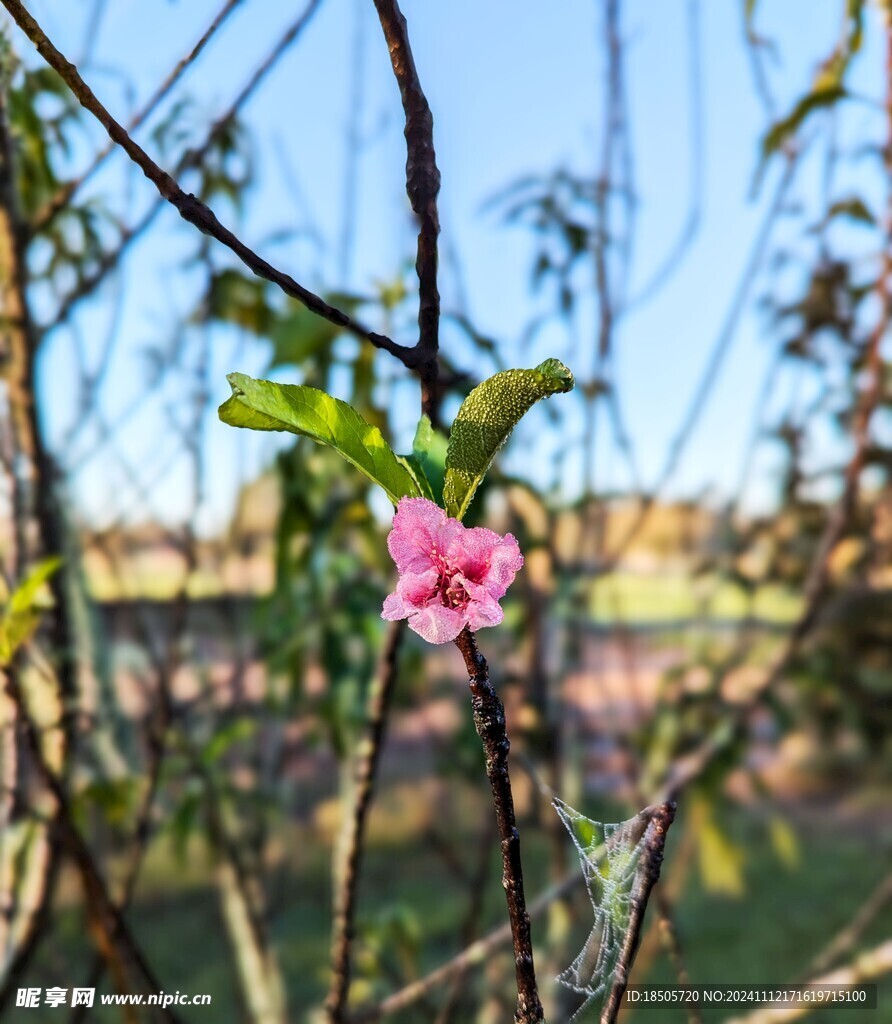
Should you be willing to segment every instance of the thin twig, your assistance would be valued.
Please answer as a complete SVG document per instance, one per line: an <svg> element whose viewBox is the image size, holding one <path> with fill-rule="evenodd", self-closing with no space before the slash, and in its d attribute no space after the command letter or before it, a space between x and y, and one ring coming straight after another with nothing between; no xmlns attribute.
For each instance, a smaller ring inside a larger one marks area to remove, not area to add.
<svg viewBox="0 0 892 1024"><path fill-rule="evenodd" d="M84 889L91 920L96 930L97 940L107 960L113 963L123 954L139 976L149 992L161 992L163 987L121 913L111 897L90 850L75 823L66 792L61 781L45 758L38 729L31 716L15 670L6 673L6 689L16 708L30 755L41 781L52 796L56 805L55 825L61 841L79 873ZM178 1015L168 1007L160 1012L173 1024L179 1020Z"/></svg>
<svg viewBox="0 0 892 1024"><path fill-rule="evenodd" d="M384 999L381 1003L364 1009L351 1017L351 1024L369 1024L414 1005L432 990L471 968L485 962L502 947L512 942L512 924L509 920L465 948L453 958L423 977ZM565 897L579 882L579 870L574 870L543 892L529 905L528 912L530 918L538 918L557 900Z"/></svg>
<svg viewBox="0 0 892 1024"><path fill-rule="evenodd" d="M792 184L802 151L786 154L786 163L773 198L758 232L723 324L709 357L706 367L682 422L671 444L659 477L643 501L638 513L612 552L608 554L599 571L608 572L617 565L648 519L660 495L674 474L681 456L691 437L711 393L713 386L736 333L738 324L753 283L762 264L774 225L783 207Z"/></svg>
<svg viewBox="0 0 892 1024"><path fill-rule="evenodd" d="M224 5L198 41L186 55L180 59L168 75L129 123L128 131L132 134L149 118L171 91L185 72L198 57L212 37L242 0L228 0ZM38 211L28 227L32 235L43 231L68 204L76 192L91 179L116 147L112 141L98 153L85 171L77 177L64 184L42 209Z"/></svg>
<svg viewBox="0 0 892 1024"><path fill-rule="evenodd" d="M629 923L623 939L619 958L614 969L610 992L600 1016L600 1024L615 1024L627 985L629 976L641 938L646 908L653 888L659 878L667 834L675 816L676 808L674 803L668 802L661 805L648 808L640 813L639 817L647 814L640 872L631 895Z"/></svg>
<svg viewBox="0 0 892 1024"><path fill-rule="evenodd" d="M230 249L255 275L274 284L286 294L300 302L317 315L398 358L408 368L415 369L426 356L418 347L409 348L396 343L386 336L371 331L345 313L302 286L292 277L274 267L256 253L220 222L210 208L195 196L184 192L174 178L160 167L129 135L96 97L73 64L57 49L37 22L19 0L2 0L3 4L21 30L26 34L49 65L55 69L71 90L78 102L100 122L114 142L120 146L155 186L162 197L175 207L183 218Z"/></svg>
<svg viewBox="0 0 892 1024"><path fill-rule="evenodd" d="M422 410L436 423L438 408L437 363L440 302L437 282L439 221L437 203L440 181L433 139L433 118L421 85L410 47L406 21L396 0L374 0L391 57L392 66L399 88L405 116L405 135L407 146L406 187L411 206L419 222L416 267L419 284L419 312L418 367L422 388Z"/></svg>
<svg viewBox="0 0 892 1024"><path fill-rule="evenodd" d="M851 920L812 961L809 967L809 974L818 974L827 970L846 953L852 949L877 916L892 900L892 873L890 873L874 888Z"/></svg>
<svg viewBox="0 0 892 1024"><path fill-rule="evenodd" d="M405 631L405 621L398 621L390 626L380 657L378 668L369 693L365 738L358 748L353 804L350 813L345 816L343 830L339 845L340 860L332 928L331 961L331 983L325 1007L327 1019L333 1024L342 1024L349 992L351 949L354 936L359 873L364 849L367 817L371 804L384 737L386 723L396 682L399 650Z"/></svg>
<svg viewBox="0 0 892 1024"><path fill-rule="evenodd" d="M852 987L892 971L892 939L861 955L850 965L812 979L808 984L823 987ZM820 1005L809 1000L796 1005L783 1004L772 1005L757 1009L746 1015L727 1020L724 1024L780 1024L806 1015Z"/></svg>
<svg viewBox="0 0 892 1024"><path fill-rule="evenodd" d="M311 0L297 19L291 24L266 57L252 74L225 111L214 121L201 144L186 151L177 162L173 175L177 180L190 170L200 167L211 148L224 130L232 124L239 111L251 98L281 57L309 23L321 4L321 0ZM44 334L64 322L78 303L93 293L119 264L134 243L145 234L167 203L160 195L136 224L123 230L115 248L102 256L94 270L83 278L62 300L51 321L42 328Z"/></svg>
<svg viewBox="0 0 892 1024"><path fill-rule="evenodd" d="M540 1024L544 1019L536 982L529 918L526 908L520 849L520 839L516 824L508 761L510 745L507 735L504 708L490 680L487 662L478 649L474 635L466 626L455 642L464 659L469 678L474 723L484 747L487 774L492 792L503 858L503 886L505 890L514 948L515 969L518 995L515 1016L516 1024Z"/></svg>
<svg viewBox="0 0 892 1024"><path fill-rule="evenodd" d="M883 396L884 374L881 346L889 326L892 297L892 252L888 243L892 234L892 29L887 33L887 86L886 105L888 138L884 153L888 188L885 234L880 270L875 287L879 309L878 319L866 343L864 357L867 385L856 401L852 423L853 453L844 471L842 494L829 514L803 587L804 607L785 642L759 683L750 693L747 701L736 708L734 719L736 723L742 723L764 695L779 682L817 623L830 584L830 560L833 552L846 533L856 508L861 474L866 464L869 447L871 422ZM704 772L725 747L725 740L710 737L679 764L663 790L666 799L674 799Z"/></svg>

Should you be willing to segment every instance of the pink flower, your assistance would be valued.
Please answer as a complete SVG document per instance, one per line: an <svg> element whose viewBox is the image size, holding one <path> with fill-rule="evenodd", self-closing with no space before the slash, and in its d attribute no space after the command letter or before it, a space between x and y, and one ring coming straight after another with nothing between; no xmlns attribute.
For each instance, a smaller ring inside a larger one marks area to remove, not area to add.
<svg viewBox="0 0 892 1024"><path fill-rule="evenodd" d="M454 640L466 625L472 630L501 623L504 615L499 603L524 562L516 540L510 533L503 537L485 528L466 528L431 501L423 498L402 498L399 503L387 544L400 575L396 590L384 602L382 617L388 620L407 618L409 627L429 642L439 644Z"/></svg>

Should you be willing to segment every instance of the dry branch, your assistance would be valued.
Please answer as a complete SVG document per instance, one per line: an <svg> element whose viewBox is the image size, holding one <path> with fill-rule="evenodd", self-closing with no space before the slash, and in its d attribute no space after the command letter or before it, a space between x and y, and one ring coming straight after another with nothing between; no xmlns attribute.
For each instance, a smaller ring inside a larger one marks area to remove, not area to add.
<svg viewBox="0 0 892 1024"><path fill-rule="evenodd" d="M365 737L358 748L352 808L346 816L339 845L340 863L336 865L338 879L332 928L331 963L331 983L325 1007L327 1018L333 1024L339 1024L343 1019L349 991L351 949L355 931L355 919L359 874L365 841L367 819L371 804L387 720L397 677L399 651L405 631L405 621L391 623L380 657L379 664L369 695Z"/></svg>
<svg viewBox="0 0 892 1024"><path fill-rule="evenodd" d="M477 648L474 634L466 627L455 641L464 659L469 678L474 722L484 748L487 774L491 787L501 845L503 864L502 884L505 891L514 949L515 970L518 996L515 1017L516 1024L539 1024L544 1018L537 988L530 928L530 918L526 906L520 851L520 839L516 824L508 761L510 745L506 731L504 708L490 680L487 662Z"/></svg>
<svg viewBox="0 0 892 1024"><path fill-rule="evenodd" d="M416 368L425 357L419 348L400 345L383 335L371 331L345 313L302 286L292 277L269 264L219 221L211 209L192 194L187 194L172 176L161 168L133 139L97 98L75 67L54 45L20 0L1 0L16 23L36 47L38 52L66 83L80 104L100 122L113 142L120 146L155 186L162 197L179 211L183 218L230 249L255 275L274 284L286 294L300 302L317 315L354 335L395 356L408 368Z"/></svg>
<svg viewBox="0 0 892 1024"><path fill-rule="evenodd" d="M132 134L146 121L169 94L186 71L202 52L211 38L243 0L228 0L224 5L192 49L174 67L144 105L130 121L128 131ZM112 141L98 153L84 172L61 187L53 198L35 215L28 229L32 235L43 231L68 204L74 195L96 172L116 148Z"/></svg>
<svg viewBox="0 0 892 1024"><path fill-rule="evenodd" d="M440 181L433 139L433 118L421 85L410 46L406 21L396 0L374 0L390 54L392 66L399 88L405 116L405 136L407 145L406 186L410 203L419 223L416 268L419 284L419 315L418 364L422 385L422 408L436 422L438 405L437 386L440 302L437 282L439 221L437 203Z"/></svg>

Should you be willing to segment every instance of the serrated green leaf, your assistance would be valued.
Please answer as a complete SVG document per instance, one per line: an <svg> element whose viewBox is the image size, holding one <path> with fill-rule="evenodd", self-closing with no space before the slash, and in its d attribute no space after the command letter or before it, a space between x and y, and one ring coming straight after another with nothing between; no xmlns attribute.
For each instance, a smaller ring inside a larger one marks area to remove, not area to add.
<svg viewBox="0 0 892 1024"><path fill-rule="evenodd" d="M317 389L301 385L287 385L255 379L240 373L227 375L234 394L219 408L219 418L232 426L261 430L287 431L310 438L318 443L333 448L370 480L382 487L394 505L404 496L420 496L419 488L413 476L392 450L378 428L369 423L351 406Z"/></svg>
<svg viewBox="0 0 892 1024"><path fill-rule="evenodd" d="M482 479L518 421L538 401L551 395L570 391L574 385L573 374L559 360L548 359L533 369L514 369L498 373L474 388L462 404L451 429L445 462L444 503L447 513L458 520L463 517Z"/></svg>

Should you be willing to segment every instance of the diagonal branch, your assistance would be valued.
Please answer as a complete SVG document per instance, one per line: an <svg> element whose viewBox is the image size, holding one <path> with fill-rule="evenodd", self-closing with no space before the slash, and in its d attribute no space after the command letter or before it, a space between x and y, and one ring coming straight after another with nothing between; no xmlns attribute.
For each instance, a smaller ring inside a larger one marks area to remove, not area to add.
<svg viewBox="0 0 892 1024"><path fill-rule="evenodd" d="M397 677L399 651L405 631L405 622L399 621L391 624L380 655L378 669L369 694L365 740L359 746L352 806L345 818L339 846L338 880L332 928L331 961L331 983L325 1007L326 1018L332 1024L343 1022L349 992L351 948L355 930L355 919L359 874L365 841L365 827L371 805L386 725Z"/></svg>
<svg viewBox="0 0 892 1024"><path fill-rule="evenodd" d="M486 962L490 956L512 941L512 922L506 922L473 942L451 959L421 978L412 982L375 1005L364 1008L351 1017L351 1024L369 1024L401 1011L415 1004L431 991L454 977ZM543 892L529 905L528 912L531 918L540 917L555 901L566 897L579 882L579 871L575 870L566 875Z"/></svg>
<svg viewBox="0 0 892 1024"><path fill-rule="evenodd" d="M20 0L2 0L3 5L19 27L34 44L38 52L66 83L80 104L100 122L113 142L120 146L155 186L162 197L177 209L182 218L227 247L257 276L272 283L317 315L398 358L408 368L416 368L421 361L419 349L399 345L388 337L371 331L345 313L302 286L289 275L275 268L256 253L220 222L212 210L193 195L185 193L174 178L160 167L129 135L97 98L75 67L54 45Z"/></svg>
<svg viewBox="0 0 892 1024"><path fill-rule="evenodd" d="M166 98L185 72L199 56L211 38L242 0L228 0L194 46L175 66L145 104L133 118L127 128L130 133L135 132ZM63 185L52 199L36 214L29 228L32 235L42 232L68 204L75 193L92 178L115 148L115 143L111 142L100 151L82 174Z"/></svg>
<svg viewBox="0 0 892 1024"><path fill-rule="evenodd" d="M892 251L888 245L892 234L892 28L887 32L887 93L886 100L887 144L884 149L887 190L884 241L879 275L874 286L879 308L878 319L866 341L863 354L864 371L867 378L864 388L856 396L852 419L853 452L843 474L843 490L827 519L803 587L804 608L782 647L744 704L739 705L734 716L734 724L742 724L761 699L778 684L817 624L831 583L831 556L849 528L857 506L861 475L867 465L872 421L884 397L884 369L882 346L892 319ZM682 790L698 779L725 747L725 740L711 736L677 766L665 787L665 798L676 799Z"/></svg>
<svg viewBox="0 0 892 1024"><path fill-rule="evenodd" d="M516 823L508 763L509 742L506 731L504 708L490 680L487 662L478 649L474 634L466 627L454 641L462 654L469 677L474 723L484 748L487 774L492 792L501 844L503 863L503 879L514 947L515 970L518 995L515 1016L515 1024L540 1024L545 1020L537 989L530 928L530 918L526 905L520 851L520 841Z"/></svg>
<svg viewBox="0 0 892 1024"><path fill-rule="evenodd" d="M90 850L75 822L65 787L45 758L38 729L32 717L19 681L18 670L14 667L6 673L6 691L16 707L23 730L25 741L40 780L56 802L55 824L61 842L80 875L98 945L108 963L116 963L122 955L141 979L148 992L159 992L163 988L122 913L112 898ZM179 1016L168 1007L160 1011L170 1024L177 1024Z"/></svg>
<svg viewBox="0 0 892 1024"><path fill-rule="evenodd" d="M433 138L433 117L422 88L410 46L406 21L396 0L374 0L390 54L392 66L399 88L405 116L405 135L407 146L406 187L411 206L419 222L416 268L419 281L419 374L421 378L423 411L435 422L438 405L437 386L437 362L440 301L437 283L439 222L437 200L440 183Z"/></svg>
<svg viewBox="0 0 892 1024"><path fill-rule="evenodd" d="M288 28L267 56L249 78L225 112L214 121L201 145L188 149L178 161L174 173L176 178L201 165L209 151L223 132L230 126L241 108L252 96L281 57L309 23L321 4L321 0L311 0L306 8ZM144 235L165 205L164 197L159 196L136 224L123 230L116 248L103 256L94 271L86 277L63 298L51 322L43 327L44 334L65 321L79 301L93 293L119 264L134 242Z"/></svg>

